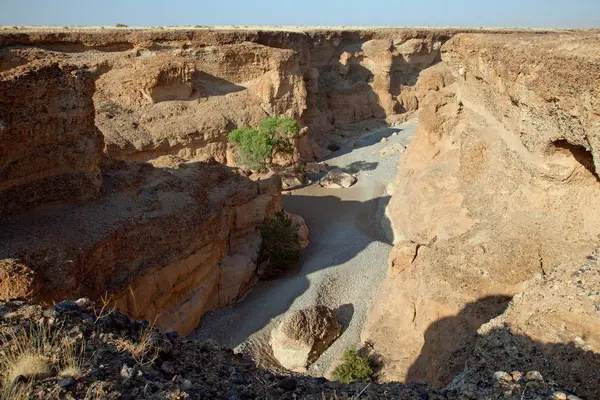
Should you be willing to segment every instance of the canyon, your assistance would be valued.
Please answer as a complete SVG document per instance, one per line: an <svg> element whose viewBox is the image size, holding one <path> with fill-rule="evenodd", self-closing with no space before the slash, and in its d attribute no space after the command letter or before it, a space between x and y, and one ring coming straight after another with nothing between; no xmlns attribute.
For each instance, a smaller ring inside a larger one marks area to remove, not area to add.
<svg viewBox="0 0 600 400"><path fill-rule="evenodd" d="M85 297L137 320L151 320L162 333L175 332L193 342L212 339L254 358L258 366L276 375L294 375L265 352L271 330L286 313L310 306L330 305L341 324L341 337L307 370L312 376L329 378L345 347L356 346L377 360L377 380L363 396L380 399L384 390L433 398L523 398L526 391L541 398L595 398L600 388L600 290L596 250L600 245L600 32L593 30L360 29L253 30L249 29L24 29L0 28L0 299L10 308L17 297L48 307L63 300ZM227 133L272 116L293 117L302 128L290 157L274 156L269 171L257 172L240 165ZM262 225L284 209L304 228L302 265L280 279L256 283ZM354 175L358 182L351 188L320 188L317 182L335 167ZM305 398L320 398L319 381L295 377L313 391ZM225 367L236 364L216 346L213 350Z"/></svg>

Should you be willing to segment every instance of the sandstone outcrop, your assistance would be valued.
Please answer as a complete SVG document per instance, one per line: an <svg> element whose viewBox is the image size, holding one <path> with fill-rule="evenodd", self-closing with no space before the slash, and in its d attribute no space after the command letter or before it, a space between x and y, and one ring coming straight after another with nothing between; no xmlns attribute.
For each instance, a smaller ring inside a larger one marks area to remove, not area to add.
<svg viewBox="0 0 600 400"><path fill-rule="evenodd" d="M179 156L185 159L204 160L213 157L219 162L236 165L227 142L227 133L243 125L256 127L266 116L289 115L310 128L309 133L298 139L295 150L307 161L321 157L332 133L364 132L365 128L376 127L405 120L418 110L422 95L421 82L426 90L445 81L420 77L422 71L439 61L441 44L459 31L453 30L391 30L293 33L244 31L134 32L116 30L109 32L74 32L57 34L19 33L0 32L0 70L10 71L38 59L51 59L75 65L92 72L97 84L94 96L96 125L105 137L106 151L113 157L125 160L146 161L165 155Z"/></svg>
<svg viewBox="0 0 600 400"><path fill-rule="evenodd" d="M291 371L302 372L323 353L340 334L341 326L330 309L323 306L316 306L286 314L276 328L272 330L270 341L274 356L283 367Z"/></svg>
<svg viewBox="0 0 600 400"><path fill-rule="evenodd" d="M12 78L3 72L2 110L3 126L3 174L0 180L2 207L0 223L0 298L24 297L49 303L57 299L88 296L94 299L103 298L107 303L136 318L156 321L157 326L166 331L176 331L185 335L195 328L204 312L231 304L252 285L256 271L256 260L260 243L260 225L282 208L281 181L277 175L257 176L252 180L214 161L185 163L181 159L171 156L155 159L152 165L117 161L101 155L103 139L93 125L93 81L86 70L51 63L18 67ZM18 212L39 205L47 206L28 212Z"/></svg>
<svg viewBox="0 0 600 400"><path fill-rule="evenodd" d="M547 38L530 35L457 35L442 46L442 66L456 77L455 82L431 91L421 104L419 128L401 161L389 209L398 240L390 257L388 276L381 285L363 335L384 358L384 378L396 380L423 380L442 388L462 369L473 342L472 337L480 326L503 312L511 297L522 291L532 276L548 274L554 266L584 255L597 245L599 232L600 187L595 166L599 130L597 121L599 42L594 35L557 35ZM598 320L594 314L573 314L547 319L558 324L560 317L576 331L583 325L594 327ZM565 339L549 329L547 333L559 342ZM535 329L527 328L522 332L536 338Z"/></svg>
<svg viewBox="0 0 600 400"><path fill-rule="evenodd" d="M94 90L94 80L90 73L71 65L38 62L31 65L0 73L0 217L29 209L41 204L52 202L81 201L92 199L99 193L102 180L99 166L103 147L102 135L94 125L94 112L92 102Z"/></svg>
<svg viewBox="0 0 600 400"><path fill-rule="evenodd" d="M297 229L298 237L299 242L301 250L307 249L309 242L309 230L306 223L303 218L299 215L286 212L285 215L292 221L292 226Z"/></svg>
<svg viewBox="0 0 600 400"><path fill-rule="evenodd" d="M600 367L600 317L599 313L600 299L600 278L598 274L598 250L596 250L584 259L559 265L545 275L538 275L529 281L525 290L515 296L504 313L479 328L473 354L468 356L479 360L470 364L462 375L475 374L484 368L502 371L510 371L521 368L531 371L537 371L547 380L560 381L564 387L587 398L593 398L597 396L599 386L597 372ZM465 358L462 354L454 359Z"/></svg>

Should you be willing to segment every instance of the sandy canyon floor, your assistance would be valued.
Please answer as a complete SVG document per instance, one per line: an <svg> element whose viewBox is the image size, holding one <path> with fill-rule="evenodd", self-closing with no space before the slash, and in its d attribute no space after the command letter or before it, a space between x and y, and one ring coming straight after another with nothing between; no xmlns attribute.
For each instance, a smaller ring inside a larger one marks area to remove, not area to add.
<svg viewBox="0 0 600 400"><path fill-rule="evenodd" d="M385 277L389 252L393 242L391 225L384 212L390 198L386 188L394 180L400 152L382 155L380 151L398 144L407 145L415 129L416 124L406 124L369 133L355 140L353 145L345 145L324 160L332 167L338 167L357 175L358 183L349 189L330 189L319 186L317 176L313 176L310 185L288 192L284 197L285 210L304 217L310 231L310 242L299 268L282 278L259 283L246 297L227 309L211 312L204 316L194 338L213 339L223 345L251 355L263 367L276 371L281 369L271 352L269 338L272 329L286 312L317 305L325 305L334 310L343 327L342 336L308 369L311 375L324 376L345 349L360 342L360 333L380 281Z"/></svg>

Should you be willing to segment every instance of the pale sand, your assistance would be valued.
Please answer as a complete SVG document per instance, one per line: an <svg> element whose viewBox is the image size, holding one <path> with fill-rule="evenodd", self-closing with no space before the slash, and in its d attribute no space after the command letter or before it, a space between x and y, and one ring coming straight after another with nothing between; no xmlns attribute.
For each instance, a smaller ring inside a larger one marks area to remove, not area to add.
<svg viewBox="0 0 600 400"><path fill-rule="evenodd" d="M261 366L274 371L282 371L271 355L268 339L271 330L281 315L290 310L296 310L315 305L325 305L335 310L345 329L341 336L310 368L309 373L314 376L324 376L334 361L340 357L344 349L360 343L360 333L380 281L384 278L392 242L390 224L384 216L384 210L389 200L385 187L395 178L399 156L381 157L380 150L395 143L408 144L415 127L414 123L381 130L357 140L354 149L344 147L324 162L344 168L351 166L360 169L357 185L348 189L326 189L313 184L284 197L284 205L287 211L304 216L310 231L310 244L304 255L301 268L283 278L267 282L261 282L243 299L229 308L209 313L203 319L198 330L193 337L201 339L211 338L226 346L250 354ZM380 143L381 137L390 137L388 142ZM396 136L389 136L397 129L401 129Z"/></svg>

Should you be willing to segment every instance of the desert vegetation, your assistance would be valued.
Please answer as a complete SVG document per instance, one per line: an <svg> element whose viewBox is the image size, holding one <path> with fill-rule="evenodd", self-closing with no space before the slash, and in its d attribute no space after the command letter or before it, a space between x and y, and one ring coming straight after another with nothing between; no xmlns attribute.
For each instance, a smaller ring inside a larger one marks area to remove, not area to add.
<svg viewBox="0 0 600 400"><path fill-rule="evenodd" d="M84 364L84 345L64 332L61 327L55 327L46 321L39 323L31 323L28 329L22 326L6 328L0 333L0 342L2 346L0 353L0 369L2 389L1 399L14 399L27 398L32 385L36 381L55 376L62 378L77 378L81 375Z"/></svg>
<svg viewBox="0 0 600 400"><path fill-rule="evenodd" d="M334 369L333 376L334 380L344 383L351 383L357 381L368 381L373 379L374 373L372 367L368 358L358 354L355 348L351 347L344 351L341 364Z"/></svg>
<svg viewBox="0 0 600 400"><path fill-rule="evenodd" d="M258 276L262 279L267 279L275 277L296 264L300 258L300 247L297 228L292 224L292 220L281 210L272 221L265 221L261 227L262 241L258 261Z"/></svg>
<svg viewBox="0 0 600 400"><path fill-rule="evenodd" d="M230 141L234 143L239 154L241 163L245 166L252 169L262 169L268 165L273 155L277 153L291 154L294 150L293 139L298 136L300 129L298 124L293 118L287 117L271 117L261 121L258 129L247 127L241 127L231 132L228 137Z"/></svg>

